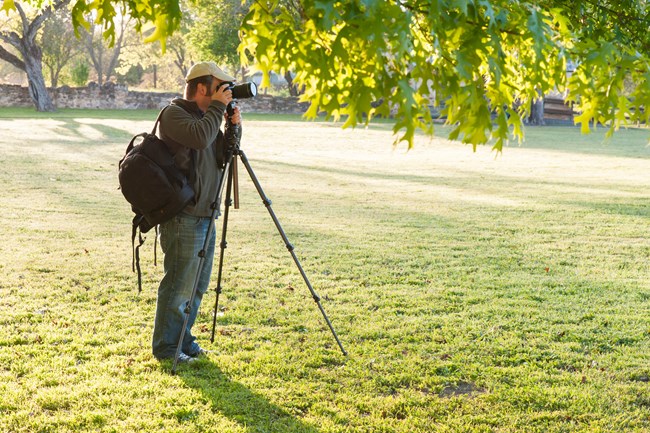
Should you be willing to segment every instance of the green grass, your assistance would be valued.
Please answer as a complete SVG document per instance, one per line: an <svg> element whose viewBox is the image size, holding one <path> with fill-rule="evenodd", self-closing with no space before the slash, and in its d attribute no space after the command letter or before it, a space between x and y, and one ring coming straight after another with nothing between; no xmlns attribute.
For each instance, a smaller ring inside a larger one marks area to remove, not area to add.
<svg viewBox="0 0 650 433"><path fill-rule="evenodd" d="M0 285L0 432L130 432L134 431L213 432L644 432L650 431L650 191L650 156L646 131L622 131L611 143L602 143L603 131L584 137L571 127L528 128L529 142L507 148L499 157L485 146L473 154L470 147L437 139L418 138L412 151L392 147L393 138L385 125L342 131L334 125L245 115L243 147L349 355L342 356L253 186L240 167L241 209L231 212L226 254L224 288L215 344L209 342L214 292L206 296L195 330L201 344L217 353L170 376L170 362L158 363L149 352L160 266L154 268L152 234L143 248L144 290L139 296L131 269L130 212L117 187L117 164L131 135L150 129L155 112L67 111L50 115L0 109L1 202Z"/></svg>
<svg viewBox="0 0 650 433"><path fill-rule="evenodd" d="M24 118L33 119L72 119L77 118L108 119L150 120L155 118L160 110L142 110L120 109L109 110L99 109L95 110L77 109L61 109L53 113L38 112L31 108L13 108L0 107L0 119L20 119ZM287 114L276 114L270 115L266 114L246 113L246 120L253 120L274 121L278 120L297 121L301 119L301 115Z"/></svg>

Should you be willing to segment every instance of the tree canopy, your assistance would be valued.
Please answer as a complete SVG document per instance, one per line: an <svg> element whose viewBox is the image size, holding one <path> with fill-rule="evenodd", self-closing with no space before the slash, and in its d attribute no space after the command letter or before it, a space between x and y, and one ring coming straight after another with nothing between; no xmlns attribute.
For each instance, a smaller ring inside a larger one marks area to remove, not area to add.
<svg viewBox="0 0 650 433"><path fill-rule="evenodd" d="M294 71L296 84L305 86L304 99L311 102L309 117L322 112L333 118L345 117L345 126L365 124L374 116L394 116L397 138L411 144L417 129L433 134L434 116L441 114L454 128L450 136L475 145L493 140L498 150L511 135L521 139L523 122L535 100L551 91L564 92L580 113L576 120L586 133L596 123L607 125L612 133L621 126L650 121L650 3L646 0L544 0L535 2L519 0L255 0L242 23L240 53L243 61L250 58L264 73ZM103 24L105 38L114 39L116 13L121 8L132 16L139 30L152 23L156 29L147 40L164 40L180 26L181 14L178 0L131 0L86 2L77 0L71 11L76 27L87 25L83 17L90 10L96 11L96 20ZM2 10L13 8L13 0L4 0ZM569 76L566 67L575 64L575 71Z"/></svg>
<svg viewBox="0 0 650 433"><path fill-rule="evenodd" d="M367 122L370 116L395 114L395 132L404 132L399 138L411 144L416 128L431 133L433 125L430 106L437 107L454 129L450 136L475 145L494 139L499 150L511 134L522 137L522 119L530 113L531 102L551 91L565 92L581 114L576 118L585 133L593 122L609 125L612 132L624 124L648 121L650 101L650 4L644 0L582 0L570 2L550 0L536 2L509 0L439 0L359 1L341 2L306 0L284 3L261 0L254 3L243 25L243 51L252 53L264 72L277 68L296 70L296 80L306 85L306 98L312 102L309 114L314 115L321 110L335 117L347 116L346 126ZM566 70L569 62L577 66L570 78ZM626 91L625 82L632 82L632 90Z"/></svg>

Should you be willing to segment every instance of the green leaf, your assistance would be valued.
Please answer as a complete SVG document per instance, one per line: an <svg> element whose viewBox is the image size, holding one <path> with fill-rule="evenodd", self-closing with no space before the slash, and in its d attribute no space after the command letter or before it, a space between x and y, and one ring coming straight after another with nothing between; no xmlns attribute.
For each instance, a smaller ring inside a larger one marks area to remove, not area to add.
<svg viewBox="0 0 650 433"><path fill-rule="evenodd" d="M14 0L3 0L3 3L1 8L0 9L0 10L5 11L8 16L9 14L9 12L15 10L15 5Z"/></svg>
<svg viewBox="0 0 650 433"><path fill-rule="evenodd" d="M584 135L590 132L590 123L594 117L594 110L585 110L579 115L574 118L574 122L581 125L581 131Z"/></svg>

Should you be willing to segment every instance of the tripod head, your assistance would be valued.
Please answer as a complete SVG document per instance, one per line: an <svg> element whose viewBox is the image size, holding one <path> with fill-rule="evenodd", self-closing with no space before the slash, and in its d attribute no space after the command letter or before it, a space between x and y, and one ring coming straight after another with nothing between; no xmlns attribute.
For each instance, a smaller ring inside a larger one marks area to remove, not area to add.
<svg viewBox="0 0 650 433"><path fill-rule="evenodd" d="M232 100L228 105L227 104L226 111L229 116L231 116L234 114L234 110L236 106L236 100Z"/></svg>
<svg viewBox="0 0 650 433"><path fill-rule="evenodd" d="M234 207L235 209L239 209L239 195L238 178L237 157L240 153L241 125L232 123L231 118L235 113L236 101L231 101L226 108L228 115L226 121L224 139L226 147L226 165L232 176Z"/></svg>
<svg viewBox="0 0 650 433"><path fill-rule="evenodd" d="M228 147L228 151L233 150L233 151L239 149L241 134L241 128L239 124L232 124L231 118L235 113L236 101L232 101L227 105L226 110L228 116L226 117L225 136L225 142Z"/></svg>

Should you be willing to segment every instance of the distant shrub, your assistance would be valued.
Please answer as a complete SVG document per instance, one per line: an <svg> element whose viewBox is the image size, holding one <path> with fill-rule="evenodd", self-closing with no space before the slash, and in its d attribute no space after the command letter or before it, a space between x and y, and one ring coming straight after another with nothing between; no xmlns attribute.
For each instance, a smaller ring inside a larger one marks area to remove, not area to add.
<svg viewBox="0 0 650 433"><path fill-rule="evenodd" d="M84 86L88 83L89 73L90 72L88 64L82 60L78 60L74 65L71 70L71 74L70 76L72 83L78 86Z"/></svg>

